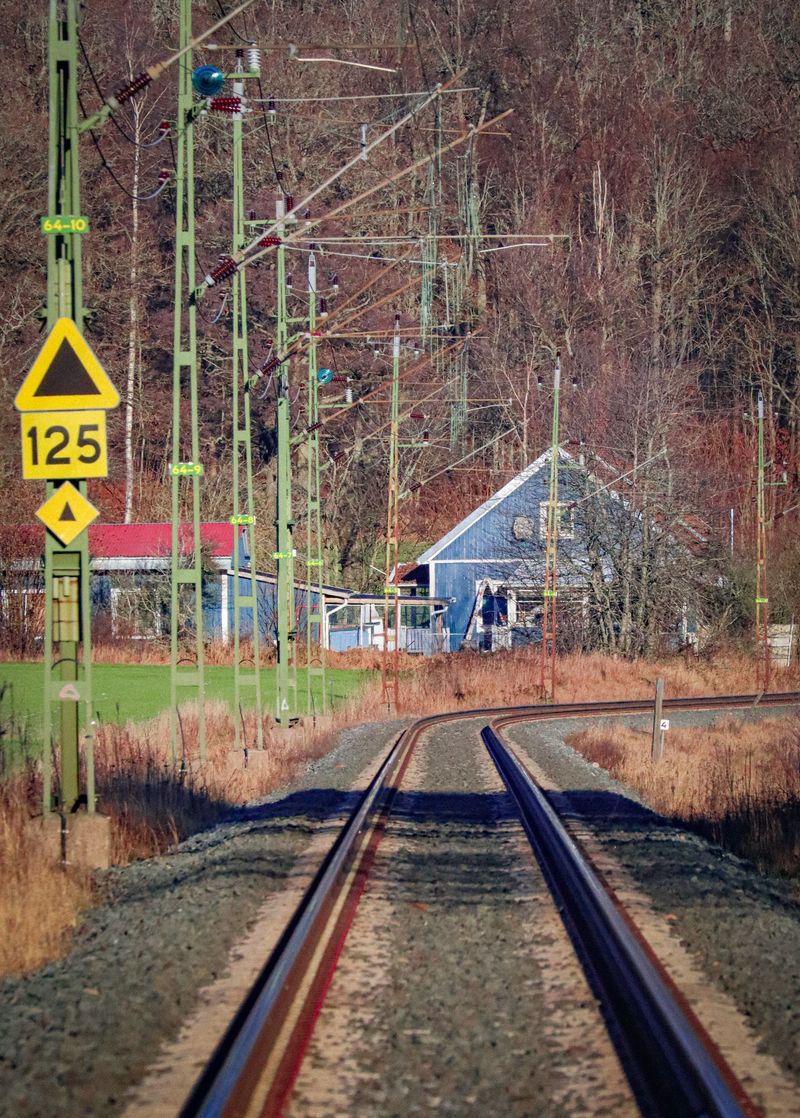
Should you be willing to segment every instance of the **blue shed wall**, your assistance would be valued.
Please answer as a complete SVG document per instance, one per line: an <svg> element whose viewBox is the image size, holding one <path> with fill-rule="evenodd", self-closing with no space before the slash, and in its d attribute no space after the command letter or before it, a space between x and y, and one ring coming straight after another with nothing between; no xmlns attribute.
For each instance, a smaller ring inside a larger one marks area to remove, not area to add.
<svg viewBox="0 0 800 1118"><path fill-rule="evenodd" d="M475 603L477 583L486 578L507 581L521 564L526 564L526 575L530 585L543 585L546 540L540 535L540 503L549 499L550 464L546 461L543 467L442 549L430 562L432 596L455 599L447 610L446 624L450 631L450 651L458 650L464 638ZM575 569L580 566L585 550L579 538L574 540L560 539L558 577L561 582L576 582ZM578 500L584 493L576 475L580 467L561 461L558 466L559 502ZM513 519L518 516L528 516L532 522L533 536L528 540L516 540L512 534Z"/></svg>
<svg viewBox="0 0 800 1118"><path fill-rule="evenodd" d="M256 580L256 595L259 619L259 635L263 640L266 636L275 639L277 635L277 589L275 584ZM308 594L305 589L295 588L295 607L297 612L298 632L305 636ZM234 627L235 608L234 595L234 575L222 575L227 581L228 607L228 631L232 638ZM245 606L240 613L240 632L243 637L251 637L253 630L253 609ZM241 596L249 596L251 592L251 575L239 573L239 591ZM311 592L312 611L317 612L319 600L319 593ZM313 640L319 641L319 622L313 622ZM221 597L217 612L218 629L221 636Z"/></svg>

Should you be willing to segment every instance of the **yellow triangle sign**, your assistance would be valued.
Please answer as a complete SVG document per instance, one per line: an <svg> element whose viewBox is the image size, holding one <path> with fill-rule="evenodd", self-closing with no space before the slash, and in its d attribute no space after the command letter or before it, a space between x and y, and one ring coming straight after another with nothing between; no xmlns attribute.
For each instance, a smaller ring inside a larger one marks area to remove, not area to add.
<svg viewBox="0 0 800 1118"><path fill-rule="evenodd" d="M115 408L119 403L120 397L89 345L79 331L74 321L68 318L59 318L55 324L17 394L15 404L18 410L24 412Z"/></svg>
<svg viewBox="0 0 800 1118"><path fill-rule="evenodd" d="M67 547L99 515L99 511L71 482L64 482L37 511L36 515L59 540Z"/></svg>

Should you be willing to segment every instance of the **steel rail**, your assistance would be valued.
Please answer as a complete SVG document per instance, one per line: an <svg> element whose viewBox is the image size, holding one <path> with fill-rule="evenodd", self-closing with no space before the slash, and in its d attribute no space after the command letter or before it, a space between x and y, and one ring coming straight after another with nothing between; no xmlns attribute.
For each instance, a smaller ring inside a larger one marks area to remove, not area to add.
<svg viewBox="0 0 800 1118"><path fill-rule="evenodd" d="M522 822L600 1004L632 1088L644 1113L655 1118L752 1118L759 1114L693 1017L687 1014L652 956L609 895L541 790L514 752L507 747L498 732L499 719L480 733L503 781L517 805Z"/></svg>
<svg viewBox="0 0 800 1118"><path fill-rule="evenodd" d="M246 998L227 1029L180 1112L180 1118L246 1118L279 1114L294 1080L362 890L365 873L356 881L352 871L361 856L373 858L391 802L419 739L426 730L447 722L480 718L508 722L558 719L575 715L584 717L652 713L652 700L617 700L591 703L569 703L460 710L421 718L400 734L320 866L297 909ZM783 706L800 704L800 692L760 695L712 696L665 700L662 709L682 710L761 706ZM268 1101L254 1110L252 1100L264 1077L264 1068L271 1060L278 1063L274 1081L267 1091ZM301 995L305 1002L288 1042L285 1035L293 1000ZM277 1051L283 1043L286 1054Z"/></svg>
<svg viewBox="0 0 800 1118"><path fill-rule="evenodd" d="M288 1011L288 997L300 985L303 971L312 956L316 940L323 932L338 891L354 858L370 818L379 810L392 776L401 765L414 739L407 730L397 740L364 793L321 865L277 945L227 1030L181 1111L181 1118L242 1115L247 1112L249 1096L259 1076L258 1064L264 1064L266 1052L272 1048Z"/></svg>

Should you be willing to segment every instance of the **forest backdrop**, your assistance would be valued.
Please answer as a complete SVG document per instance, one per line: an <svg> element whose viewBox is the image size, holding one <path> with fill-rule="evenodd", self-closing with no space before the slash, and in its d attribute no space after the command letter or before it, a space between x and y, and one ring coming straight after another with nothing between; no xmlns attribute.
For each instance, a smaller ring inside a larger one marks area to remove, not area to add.
<svg viewBox="0 0 800 1118"><path fill-rule="evenodd" d="M437 266L395 300L363 318L363 329L390 330L396 312L407 334L427 315L430 337L459 340L452 359L439 359L404 388L401 476L404 557L411 558L549 445L553 366L559 352L563 367L562 436L589 460L626 476L625 493L669 532L689 525L706 543L688 566L660 582L652 564L636 562L637 595L671 596L684 575L725 624L746 621L752 611L755 498L755 398L760 390L767 406L769 536L771 609L785 621L800 608L800 458L800 168L800 8L789 0L565 0L561 4L440 0L257 2L217 39L233 48L252 38L264 50L260 89L253 84L245 128L246 211L271 218L278 190L298 201L419 99L370 95L419 92L463 69L465 93L446 97L337 183L314 207L314 216L430 153L472 123L514 109L501 125L374 196L369 208L320 229L319 236L352 238L317 255L331 307L375 276L393 250L365 238L436 233ZM172 181L150 202L162 170L172 175L172 136L152 147L162 121L175 119L175 78L172 70L82 146L82 209L91 221L84 247L87 335L124 400L110 417L111 477L89 487L105 521L169 520L175 193ZM46 247L37 225L47 205L47 4L0 1L7 33L1 49L7 91L0 105L3 312L0 316L0 486L4 495L0 560L29 548L39 486L21 480L16 392L41 343ZM389 399L384 391L323 428L325 578L360 588L382 586ZM176 0L90 0L81 7L81 103L90 114L107 93L177 47ZM199 325L204 518L227 520L231 512L230 310L220 286L203 300ZM230 119L210 113L197 123L198 281L230 248L231 197ZM252 393L261 556L272 555L275 395L267 377ZM392 360L385 342L356 339L322 346L320 362L349 377L355 401L385 379ZM265 363L274 330L275 274L269 258L248 272L251 367ZM392 74L331 64L299 64L288 47L303 51L397 68ZM376 299L420 272L419 265L401 265L374 286ZM297 254L291 308L299 316L304 309L306 256ZM204 0L194 5L196 31L220 18L220 3ZM297 363L292 423L302 431L305 372ZM233 53L200 49L194 59L233 69ZM295 460L298 523L303 523L304 469L302 449ZM539 247L508 248L501 235L528 234ZM426 341L403 349L407 365Z"/></svg>

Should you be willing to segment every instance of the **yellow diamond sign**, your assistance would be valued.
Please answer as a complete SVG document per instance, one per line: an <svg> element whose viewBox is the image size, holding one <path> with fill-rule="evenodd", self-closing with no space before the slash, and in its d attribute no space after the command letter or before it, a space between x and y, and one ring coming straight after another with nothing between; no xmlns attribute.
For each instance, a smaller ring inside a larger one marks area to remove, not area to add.
<svg viewBox="0 0 800 1118"><path fill-rule="evenodd" d="M61 317L57 320L17 394L15 401L17 409L24 412L96 409L109 410L119 405L119 394L73 320Z"/></svg>
<svg viewBox="0 0 800 1118"><path fill-rule="evenodd" d="M99 510L69 482L64 482L37 511L36 515L59 540L67 547L99 514Z"/></svg>

